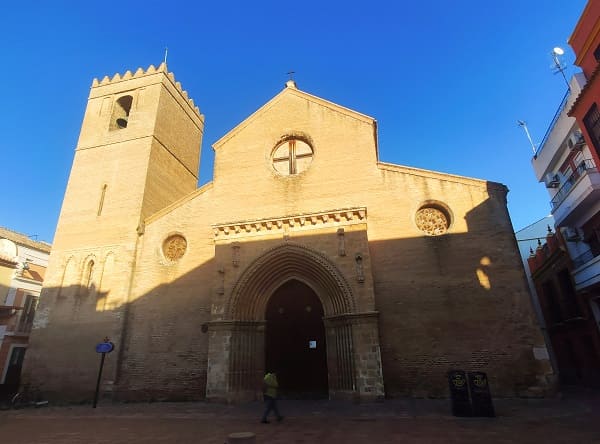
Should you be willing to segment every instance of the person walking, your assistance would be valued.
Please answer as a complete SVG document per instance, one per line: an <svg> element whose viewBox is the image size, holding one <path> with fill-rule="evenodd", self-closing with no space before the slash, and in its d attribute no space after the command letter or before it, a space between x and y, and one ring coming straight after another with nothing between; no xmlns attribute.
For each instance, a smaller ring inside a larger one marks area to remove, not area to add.
<svg viewBox="0 0 600 444"><path fill-rule="evenodd" d="M270 412L273 411L277 418L278 422L282 420L283 416L279 413L276 400L277 400L278 385L277 376L275 372L267 372L264 378L263 383L264 398L265 404L265 410L261 422L262 423L269 424L268 417Z"/></svg>

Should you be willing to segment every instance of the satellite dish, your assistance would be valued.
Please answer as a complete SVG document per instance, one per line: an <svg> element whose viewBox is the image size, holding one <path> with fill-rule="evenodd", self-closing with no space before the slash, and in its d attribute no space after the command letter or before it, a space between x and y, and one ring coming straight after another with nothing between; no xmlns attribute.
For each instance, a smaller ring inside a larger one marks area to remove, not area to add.
<svg viewBox="0 0 600 444"><path fill-rule="evenodd" d="M559 47L555 47L554 49L553 47L553 53L557 55L562 55L564 54L564 50L563 49Z"/></svg>

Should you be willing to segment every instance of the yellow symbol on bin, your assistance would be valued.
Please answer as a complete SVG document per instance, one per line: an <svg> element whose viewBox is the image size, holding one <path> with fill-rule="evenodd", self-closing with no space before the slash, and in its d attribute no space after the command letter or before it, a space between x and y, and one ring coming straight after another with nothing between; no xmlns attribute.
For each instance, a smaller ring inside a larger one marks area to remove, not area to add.
<svg viewBox="0 0 600 444"><path fill-rule="evenodd" d="M474 376L474 380L473 382L475 386L482 388L486 387L487 383L485 376L478 374Z"/></svg>
<svg viewBox="0 0 600 444"><path fill-rule="evenodd" d="M466 382L464 377L463 376L459 374L456 374L452 376L452 382L455 387L460 388L464 387L465 383Z"/></svg>

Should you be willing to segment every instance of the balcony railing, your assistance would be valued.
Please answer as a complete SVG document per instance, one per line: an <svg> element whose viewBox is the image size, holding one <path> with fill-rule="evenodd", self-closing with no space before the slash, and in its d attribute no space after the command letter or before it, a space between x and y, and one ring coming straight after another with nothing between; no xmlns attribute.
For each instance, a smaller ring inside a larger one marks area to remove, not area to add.
<svg viewBox="0 0 600 444"><path fill-rule="evenodd" d="M551 133L554 128L566 105L571 92L569 88L565 94L561 101L559 106L549 126L547 129L539 146L535 153L535 157L537 157L543 149Z"/></svg>
<svg viewBox="0 0 600 444"><path fill-rule="evenodd" d="M599 255L594 253L592 250L589 250L584 253L573 259L573 264L574 268L578 268L585 264L593 259Z"/></svg>
<svg viewBox="0 0 600 444"><path fill-rule="evenodd" d="M591 170L596 170L596 167L592 159L585 159L580 163L576 169L565 181L551 201L552 210L555 210L564 200L580 177L582 177L586 171Z"/></svg>

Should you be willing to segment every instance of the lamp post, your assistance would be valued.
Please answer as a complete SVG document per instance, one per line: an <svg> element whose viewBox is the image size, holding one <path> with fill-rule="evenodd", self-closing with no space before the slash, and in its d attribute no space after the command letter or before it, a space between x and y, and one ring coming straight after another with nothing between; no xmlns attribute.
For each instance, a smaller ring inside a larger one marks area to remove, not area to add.
<svg viewBox="0 0 600 444"><path fill-rule="evenodd" d="M526 123L525 121L521 120L517 120L517 125L523 128L530 143L534 155L535 157L536 151L536 147L532 139Z"/></svg>

